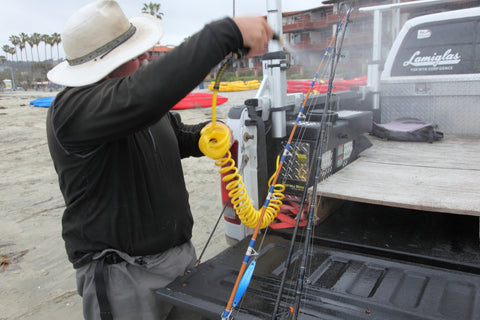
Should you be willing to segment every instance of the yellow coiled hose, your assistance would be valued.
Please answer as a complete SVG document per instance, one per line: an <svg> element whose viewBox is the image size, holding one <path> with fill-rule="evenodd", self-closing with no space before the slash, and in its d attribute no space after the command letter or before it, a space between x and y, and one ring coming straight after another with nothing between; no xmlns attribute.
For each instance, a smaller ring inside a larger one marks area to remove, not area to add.
<svg viewBox="0 0 480 320"><path fill-rule="evenodd" d="M215 91L212 101L212 122L204 127L201 131L201 136L199 142L199 148L205 155L214 160L216 166L220 167L219 174L226 174L221 180L227 183L226 188L234 209L240 220L247 226L251 228L255 228L259 220L263 208L259 210L255 210L249 198L246 190L244 184L229 150L230 146L230 129L224 124L215 122L215 105L217 91ZM270 185L269 197L264 204L265 210L260 228L264 229L275 219L282 205L284 186L280 184L276 184L272 189Z"/></svg>

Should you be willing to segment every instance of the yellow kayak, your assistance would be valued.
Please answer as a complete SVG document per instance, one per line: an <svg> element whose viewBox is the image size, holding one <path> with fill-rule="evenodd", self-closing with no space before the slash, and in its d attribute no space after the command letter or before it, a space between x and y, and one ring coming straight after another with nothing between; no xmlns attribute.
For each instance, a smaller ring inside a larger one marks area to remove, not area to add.
<svg viewBox="0 0 480 320"><path fill-rule="evenodd" d="M260 86L260 82L257 80L252 80L250 81L245 81L247 82L241 81L225 82L221 82L219 87L219 91L223 92L228 91L241 91L258 89ZM211 82L211 83L208 87L209 90L213 91L214 82Z"/></svg>

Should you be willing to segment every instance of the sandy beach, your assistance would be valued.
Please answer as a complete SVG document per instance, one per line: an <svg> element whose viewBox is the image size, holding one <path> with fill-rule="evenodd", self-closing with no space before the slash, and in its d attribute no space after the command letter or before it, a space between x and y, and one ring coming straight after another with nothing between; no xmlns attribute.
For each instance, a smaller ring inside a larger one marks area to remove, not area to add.
<svg viewBox="0 0 480 320"><path fill-rule="evenodd" d="M5 92L0 92L0 145L1 151L0 178L0 320L27 319L67 319L72 320L83 319L81 299L76 292L75 275L73 268L67 259L61 234L61 218L64 208L64 202L58 187L57 178L49 155L45 130L45 120L48 109L30 106L30 101L41 97L54 96L56 92L29 91ZM184 172L195 222L192 240L199 256L222 209L220 191L219 175L212 159L204 158L183 159ZM223 92L219 94L228 98L228 102L218 106L217 115L219 120L226 120L230 106L243 104L244 99L255 97L256 90L243 92ZM211 108L179 110L184 123L195 123L211 119ZM221 223L202 260L206 260L227 247L223 226ZM205 89L196 91L209 92Z"/></svg>

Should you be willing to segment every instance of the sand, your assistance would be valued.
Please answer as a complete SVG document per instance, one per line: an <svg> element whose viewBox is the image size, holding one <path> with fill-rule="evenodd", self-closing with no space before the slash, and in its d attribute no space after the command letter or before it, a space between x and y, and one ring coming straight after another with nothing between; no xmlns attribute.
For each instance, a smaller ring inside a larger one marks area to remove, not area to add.
<svg viewBox="0 0 480 320"><path fill-rule="evenodd" d="M73 268L67 259L61 234L61 216L64 209L64 202L58 187L56 174L53 167L48 150L45 131L45 120L48 109L30 106L29 102L40 97L53 96L57 92L28 91L10 92L0 92L0 148L1 152L0 177L0 320L11 319L67 319L72 320L83 319L81 299L76 292L75 275ZM190 194L190 202L195 221L192 240L199 256L222 209L219 176L212 159L204 158L182 159L187 187ZM243 104L244 99L255 97L255 90L242 92L225 92L219 93L230 100L217 108L218 119L226 121L228 110L231 106ZM228 246L225 239L223 224L220 224L202 260L205 261ZM211 108L179 110L184 123L196 123L210 119Z"/></svg>

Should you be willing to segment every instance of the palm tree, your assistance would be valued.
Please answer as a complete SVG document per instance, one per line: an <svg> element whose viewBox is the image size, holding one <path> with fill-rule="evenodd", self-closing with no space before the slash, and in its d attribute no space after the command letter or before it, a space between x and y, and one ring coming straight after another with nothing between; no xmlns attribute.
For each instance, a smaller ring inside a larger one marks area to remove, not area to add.
<svg viewBox="0 0 480 320"><path fill-rule="evenodd" d="M37 33L33 33L30 37L30 42L31 40L32 45L36 47L38 62L40 62L39 49L39 45L42 40L41 39L41 34ZM33 47L32 49L32 58L33 56Z"/></svg>
<svg viewBox="0 0 480 320"><path fill-rule="evenodd" d="M151 15L160 20L161 20L164 14L165 13L160 12L160 6L162 6L158 3L154 3L150 2L149 4L143 3L144 7L142 9L142 13L150 14Z"/></svg>
<svg viewBox="0 0 480 320"><path fill-rule="evenodd" d="M51 51L52 46L51 41L51 36L47 34L44 34L41 36L41 40L44 44L45 56L45 60L49 60L47 58L47 46L50 45L50 53L52 53L52 49ZM53 62L53 57L52 60Z"/></svg>
<svg viewBox="0 0 480 320"><path fill-rule="evenodd" d="M45 34L43 34L40 36L41 42L45 43L44 44L44 61L48 60L47 57L47 48L49 35Z"/></svg>
<svg viewBox="0 0 480 320"><path fill-rule="evenodd" d="M13 48L15 47L10 47L10 53L12 56L12 62L13 60L13 55L16 55L17 53L17 49Z"/></svg>
<svg viewBox="0 0 480 320"><path fill-rule="evenodd" d="M20 36L21 42L20 40L19 46L21 50L22 58L23 56L23 54L22 53L24 48L25 50L26 61L28 62L28 58L26 49L26 45L28 37L28 35L27 34L22 32L19 36Z"/></svg>
<svg viewBox="0 0 480 320"><path fill-rule="evenodd" d="M13 55L17 53L17 51L15 47L11 47L8 45L4 45L2 48L2 50L6 53L11 55L11 60L13 63Z"/></svg>
<svg viewBox="0 0 480 320"><path fill-rule="evenodd" d="M16 49L18 45L19 45L21 41L20 37L16 36L17 35L13 35L9 37L9 39L12 44L15 48ZM16 50L16 60L18 63L18 54Z"/></svg>
<svg viewBox="0 0 480 320"><path fill-rule="evenodd" d="M57 60L58 62L60 58L59 55L59 45L61 42L61 38L60 34L56 33L54 33L50 36L54 39L52 39L52 44L55 44L57 48ZM52 56L52 60L53 62L53 58Z"/></svg>
<svg viewBox="0 0 480 320"><path fill-rule="evenodd" d="M34 44L33 39L31 37L27 37L26 42L29 44L31 51L32 62L34 62L33 48Z"/></svg>
<svg viewBox="0 0 480 320"><path fill-rule="evenodd" d="M17 53L17 49L14 47L10 47L10 51L12 62L13 60L13 55L16 54L14 55L18 56Z"/></svg>
<svg viewBox="0 0 480 320"><path fill-rule="evenodd" d="M19 46L21 57L22 62L23 60L23 49L25 49L25 43L21 42L20 41ZM28 62L28 58L26 57L27 62ZM26 51L25 54L26 56Z"/></svg>
<svg viewBox="0 0 480 320"><path fill-rule="evenodd" d="M11 54L11 47L8 45L4 45L3 44L2 49L6 54ZM12 55L12 59L13 61L13 57Z"/></svg>
<svg viewBox="0 0 480 320"><path fill-rule="evenodd" d="M158 3L154 3L150 2L149 4L144 3L143 5L142 12L153 16L158 19L161 20L164 13L162 12L160 12L160 6L162 6ZM152 51L152 52L148 54L153 57L153 52L154 48L148 51Z"/></svg>
<svg viewBox="0 0 480 320"><path fill-rule="evenodd" d="M54 59L53 61L53 47L55 43L55 40L53 36L49 36L48 44L50 45L50 56L53 64Z"/></svg>
<svg viewBox="0 0 480 320"><path fill-rule="evenodd" d="M32 38L28 37L27 36L27 40L26 40L28 44L30 47L30 52L32 55L32 62L35 62L35 59L33 57L33 42Z"/></svg>

